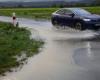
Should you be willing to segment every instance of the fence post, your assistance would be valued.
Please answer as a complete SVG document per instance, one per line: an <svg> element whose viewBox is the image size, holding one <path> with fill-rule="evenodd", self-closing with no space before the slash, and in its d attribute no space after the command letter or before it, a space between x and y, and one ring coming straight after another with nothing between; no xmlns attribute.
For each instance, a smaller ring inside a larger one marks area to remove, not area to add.
<svg viewBox="0 0 100 80"><path fill-rule="evenodd" d="M16 13L14 12L12 13L13 25L16 26Z"/></svg>

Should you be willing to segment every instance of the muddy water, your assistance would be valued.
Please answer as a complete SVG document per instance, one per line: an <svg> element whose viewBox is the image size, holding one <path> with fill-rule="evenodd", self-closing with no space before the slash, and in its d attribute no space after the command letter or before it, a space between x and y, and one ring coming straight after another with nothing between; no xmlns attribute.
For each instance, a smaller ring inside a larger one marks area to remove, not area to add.
<svg viewBox="0 0 100 80"><path fill-rule="evenodd" d="M1 78L0 80L100 80L100 44L99 39L94 35L97 33L90 31L81 31L83 32L73 30L68 28L67 30L63 30L63 29L58 30L52 27L50 21L41 21L39 20L21 19L22 18L18 19L20 23L20 26L23 26L28 28L32 33L33 35L31 36L37 38L42 38L46 42L42 51L40 54L36 55L29 59L27 64L23 66L23 68L17 72L7 73L7 76ZM12 20L8 17L0 17L0 20L2 21L6 21L8 22Z"/></svg>

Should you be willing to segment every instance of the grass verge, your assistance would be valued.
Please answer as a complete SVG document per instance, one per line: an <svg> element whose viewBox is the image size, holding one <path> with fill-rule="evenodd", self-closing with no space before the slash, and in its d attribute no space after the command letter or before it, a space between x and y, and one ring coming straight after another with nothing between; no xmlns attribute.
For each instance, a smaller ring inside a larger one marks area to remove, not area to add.
<svg viewBox="0 0 100 80"><path fill-rule="evenodd" d="M23 64L24 60L28 59L27 58L32 56L38 53L39 52L39 48L42 47L43 43L43 41L39 41L32 39L30 39L30 37L31 33L27 30L25 28L21 28L15 27L10 23L8 23L0 22L0 75L5 75L3 74L7 71L11 71L12 68L16 68L17 67L21 64Z"/></svg>
<svg viewBox="0 0 100 80"><path fill-rule="evenodd" d="M58 10L60 8L13 8L9 9L8 7L8 9L4 8L5 9L0 9L0 15L7 16L12 16L12 13L15 12L16 12L16 14L20 17L33 18L39 18L50 19L51 15L54 11ZM100 7L99 6L97 7L81 7L91 12L92 13L100 14Z"/></svg>

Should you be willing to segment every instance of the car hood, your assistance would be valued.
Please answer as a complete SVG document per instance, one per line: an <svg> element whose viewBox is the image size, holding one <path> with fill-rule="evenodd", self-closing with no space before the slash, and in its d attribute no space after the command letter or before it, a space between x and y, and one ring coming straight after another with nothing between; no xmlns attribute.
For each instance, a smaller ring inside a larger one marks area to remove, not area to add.
<svg viewBox="0 0 100 80"><path fill-rule="evenodd" d="M85 15L81 16L84 18L93 19L100 19L100 15L92 14L90 15Z"/></svg>

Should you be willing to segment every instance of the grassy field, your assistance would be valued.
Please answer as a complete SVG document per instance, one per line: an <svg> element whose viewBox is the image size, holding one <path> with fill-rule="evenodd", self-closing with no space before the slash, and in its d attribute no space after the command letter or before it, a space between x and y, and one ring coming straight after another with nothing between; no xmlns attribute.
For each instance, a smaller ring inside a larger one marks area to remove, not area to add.
<svg viewBox="0 0 100 80"><path fill-rule="evenodd" d="M7 8L3 9L0 9L0 15L8 16L12 16L12 13L15 12L16 12L16 13L18 17L22 17L35 18L39 18L50 19L51 15L51 13L52 13L60 8L14 8L8 9L10 8L6 9ZM92 13L100 14L100 7L81 7L91 12Z"/></svg>
<svg viewBox="0 0 100 80"><path fill-rule="evenodd" d="M15 12L16 12L16 13L18 17L22 17L35 18L50 18L51 13L57 10L57 8L13 8L15 9L11 8L13 9L0 9L0 15L11 16L12 16L12 13Z"/></svg>
<svg viewBox="0 0 100 80"><path fill-rule="evenodd" d="M31 33L27 30L25 28L21 28L15 27L10 23L8 23L0 22L0 75L5 75L3 74L7 71L11 71L12 68L16 68L17 67L21 65L19 64L23 64L24 61L28 59L27 58L32 56L38 53L39 52L39 48L42 47L43 42L42 41L38 41L33 39L30 39L30 37Z"/></svg>

